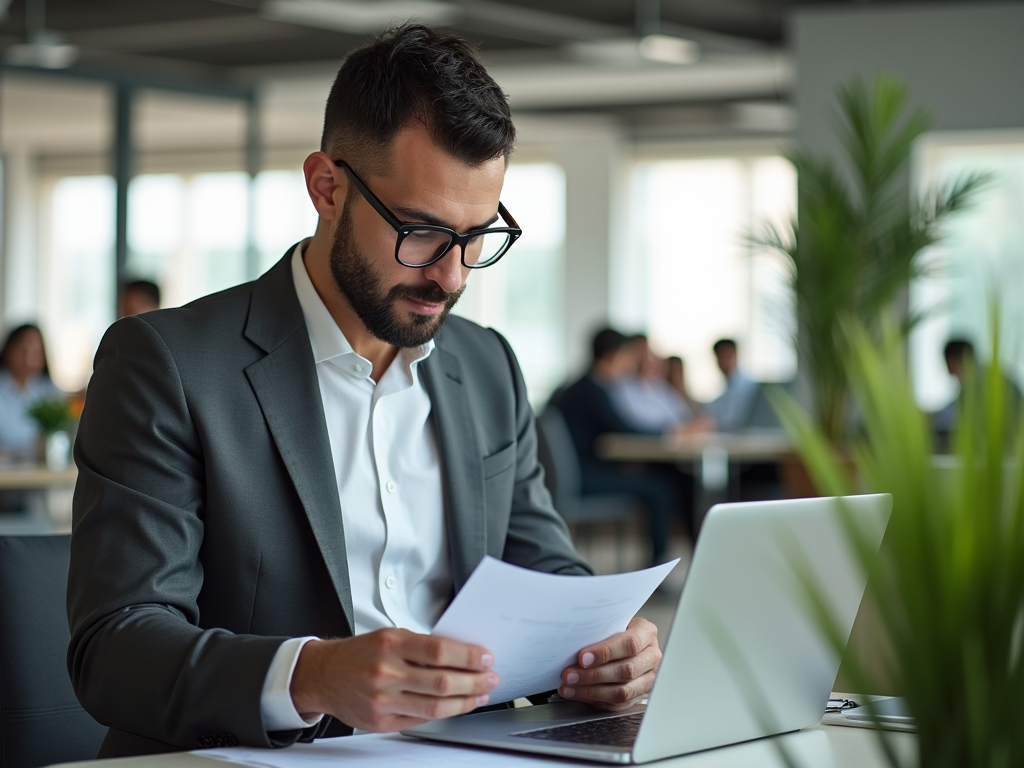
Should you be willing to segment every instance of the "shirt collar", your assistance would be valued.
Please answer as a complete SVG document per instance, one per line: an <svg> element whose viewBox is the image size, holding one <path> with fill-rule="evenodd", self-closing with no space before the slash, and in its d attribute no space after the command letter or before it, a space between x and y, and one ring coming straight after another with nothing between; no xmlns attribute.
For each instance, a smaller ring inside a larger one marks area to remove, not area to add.
<svg viewBox="0 0 1024 768"><path fill-rule="evenodd" d="M330 314L313 285L304 264L303 256L308 239L298 244L294 250L291 262L292 277L309 336L314 359L316 363L334 360L345 355L360 357L353 349L351 345ZM417 347L400 349L398 359L411 368L430 354L434 347L434 341L430 340Z"/></svg>

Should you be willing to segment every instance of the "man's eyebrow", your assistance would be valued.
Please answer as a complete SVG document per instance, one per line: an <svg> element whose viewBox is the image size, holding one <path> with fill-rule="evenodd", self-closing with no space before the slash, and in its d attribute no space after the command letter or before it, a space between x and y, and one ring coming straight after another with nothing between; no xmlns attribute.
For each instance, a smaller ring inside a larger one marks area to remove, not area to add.
<svg viewBox="0 0 1024 768"><path fill-rule="evenodd" d="M397 207L392 210L403 220L403 223L422 223L439 226L458 231L450 222L445 221L430 213L422 210L403 207ZM485 229L489 227L499 219L499 215L496 211L488 220L480 224L473 226L465 231L473 231Z"/></svg>

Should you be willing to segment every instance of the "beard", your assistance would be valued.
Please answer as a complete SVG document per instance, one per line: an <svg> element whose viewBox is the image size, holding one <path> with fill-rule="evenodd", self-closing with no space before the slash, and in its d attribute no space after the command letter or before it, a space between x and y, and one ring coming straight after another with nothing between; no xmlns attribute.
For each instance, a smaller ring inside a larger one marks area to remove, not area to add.
<svg viewBox="0 0 1024 768"><path fill-rule="evenodd" d="M465 289L465 285L451 294L436 285L418 286L399 284L385 290L382 278L374 269L370 260L355 244L352 235L350 211L347 204L331 245L329 256L330 271L339 290L369 332L376 338L386 343L400 347L417 347L430 341L441 328ZM435 315L427 315L398 309L398 301L404 298L431 304L444 303L443 309Z"/></svg>

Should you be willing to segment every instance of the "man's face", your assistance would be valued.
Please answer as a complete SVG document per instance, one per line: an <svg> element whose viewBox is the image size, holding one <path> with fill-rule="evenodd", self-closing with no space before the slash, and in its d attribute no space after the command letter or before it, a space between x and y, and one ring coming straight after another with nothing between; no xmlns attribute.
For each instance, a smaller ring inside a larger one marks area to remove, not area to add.
<svg viewBox="0 0 1024 768"><path fill-rule="evenodd" d="M735 348L730 345L723 345L715 352L718 365L724 376L728 379L736 369L737 361L737 353Z"/></svg>
<svg viewBox="0 0 1024 768"><path fill-rule="evenodd" d="M383 342L407 348L425 343L438 332L463 291L469 272L461 263L461 252L456 247L431 266L416 269L400 265L395 258L396 233L356 190L346 196L342 216L331 240L330 269L339 289L368 331ZM488 226L495 217L504 176L504 160L500 157L476 167L466 165L435 145L424 126L417 122L399 133L393 144L390 168L386 174L363 178L369 187L402 222L438 224L463 232ZM346 158L359 174L359 160Z"/></svg>

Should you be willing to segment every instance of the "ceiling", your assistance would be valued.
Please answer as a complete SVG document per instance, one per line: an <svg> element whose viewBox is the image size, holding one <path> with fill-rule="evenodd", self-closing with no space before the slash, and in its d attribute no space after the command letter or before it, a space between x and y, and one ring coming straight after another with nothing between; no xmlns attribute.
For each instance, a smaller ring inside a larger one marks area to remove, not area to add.
<svg viewBox="0 0 1024 768"><path fill-rule="evenodd" d="M631 36L640 25L697 40L705 53L742 53L783 46L785 14L800 5L843 6L863 0L115 0L0 0L0 8L7 7L0 29L0 49L24 40L33 26L40 27L41 10L46 27L79 47L81 64L187 73L220 78L246 78L267 69L335 64L354 46L359 45L386 17L413 13L439 27L452 29L480 45L485 57L494 62L525 62L565 58L566 44Z"/></svg>
<svg viewBox="0 0 1024 768"><path fill-rule="evenodd" d="M785 134L794 122L787 98L795 73L785 50L785 16L798 6L846 7L866 0L0 0L0 61L11 55L11 47L49 34L51 42L75 45L77 57L70 71L120 73L142 80L258 85L265 94L267 134L281 133L283 144L298 113L309 113L306 123L317 124L327 86L345 54L390 22L414 16L436 27L452 30L478 44L489 69L508 95L517 114L602 115L639 137L659 139L739 133ZM646 60L635 54L640 37L652 33L690 40L699 51L699 59L685 65ZM26 113L22 129L10 125L18 99L7 99L4 133L7 142L20 131L30 143L37 129ZM12 84L6 89L31 101L36 85ZM874 5L897 4L891 0L875 0Z"/></svg>

